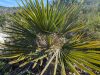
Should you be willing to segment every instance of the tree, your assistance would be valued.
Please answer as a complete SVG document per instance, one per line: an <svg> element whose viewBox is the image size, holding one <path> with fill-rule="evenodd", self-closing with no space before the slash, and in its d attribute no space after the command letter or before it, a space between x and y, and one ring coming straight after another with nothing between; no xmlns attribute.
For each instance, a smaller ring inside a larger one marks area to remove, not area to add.
<svg viewBox="0 0 100 75"><path fill-rule="evenodd" d="M84 36L84 31L82 34L81 29L82 31L85 27L84 23L80 22L77 18L80 10L80 5L74 4L69 7L61 6L61 9L59 9L59 3L56 5L51 6L48 2L48 0L47 0L47 4L45 7L43 0L39 3L39 1L37 0L34 1L30 0L29 1L25 0L26 4L22 1L24 8L20 6L20 7L22 10L15 14L17 15L11 15L12 20L15 24L8 28L9 30L5 32L11 36L6 38L13 39L9 42L11 43L3 44L6 48L1 51L3 52L0 57L2 59L8 59L9 61L8 65L9 64L13 65L17 64L21 70L27 66L28 66L27 70L24 71L26 71L30 68L34 69L32 70L39 68L39 69L40 70L35 70L41 75L42 75L49 71L51 72L51 75L57 75L58 73L62 75L66 75L67 70L69 70L71 72L77 74L75 75L80 75L79 70L77 69L79 69L88 73L91 75L97 75L90 69L93 69L99 71L100 71L100 69L97 65L96 67L97 64L100 65L100 50L99 52L100 46L100 41L96 40L93 40ZM52 69L46 69L51 66ZM67 36L70 36L68 39ZM42 68L41 70L40 68L41 66ZM19 70L17 73L19 74ZM24 72L21 72L21 73L22 74ZM72 34L72 35L70 34L71 32Z"/></svg>

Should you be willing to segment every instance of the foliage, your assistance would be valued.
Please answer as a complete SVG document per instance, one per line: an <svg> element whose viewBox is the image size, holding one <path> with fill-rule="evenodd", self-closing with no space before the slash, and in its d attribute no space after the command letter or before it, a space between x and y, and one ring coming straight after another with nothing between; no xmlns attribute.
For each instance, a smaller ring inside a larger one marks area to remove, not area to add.
<svg viewBox="0 0 100 75"><path fill-rule="evenodd" d="M49 75L58 75L56 74L66 75L68 70L71 72L77 74L75 75L80 75L79 69L80 70L84 71L92 75L96 75L92 70L92 69L95 70L100 71L100 68L96 65L100 65L100 50L99 52L100 46L100 40L91 40L91 39L87 37L83 37L85 36L85 33L81 31L84 30L86 26L79 20L78 19L79 14L80 10L81 4L77 5L79 4L74 3L68 6L63 5L59 5L59 0L57 4L50 5L47 0L47 4L45 7L43 0L40 1L40 2L37 0L34 1L30 0L29 1L25 0L25 4L23 0L22 1L24 7L22 7L19 5L21 9L15 15L11 15L11 17L12 21L16 24L10 26L6 32L6 33L10 35L10 37L6 37L10 39L10 41L4 44L3 45L7 48L1 49L2 53L0 56L1 59L5 59L8 60L10 65L17 65L19 70L23 70L23 68L25 68L24 71L26 71L30 69L30 68L37 71L39 74L40 75L48 75L48 73L52 73ZM16 72L12 74L12 75L16 73L16 75L20 72ZM39 67L39 71L38 69Z"/></svg>
<svg viewBox="0 0 100 75"><path fill-rule="evenodd" d="M94 7L91 7L92 5L92 3L90 7L92 8L91 9L93 10L89 11L90 8L87 10L85 9L87 8L84 8L82 9L83 13L81 15L81 20L82 18L85 22L87 26L88 32L88 34L92 34L92 37L95 38L99 38L100 40L100 35L99 37L100 33L100 13L97 9L97 8L98 7L93 5ZM88 12L84 12L84 10L86 11ZM95 4L96 4L96 3L95 2ZM85 7L86 7L86 6L85 5Z"/></svg>
<svg viewBox="0 0 100 75"><path fill-rule="evenodd" d="M100 36L100 15L97 11L96 13L93 14L93 13L86 15L87 17L87 22L86 23L90 33L92 33L94 38L100 38L99 34ZM95 33L95 34L94 35L94 33Z"/></svg>
<svg viewBox="0 0 100 75"><path fill-rule="evenodd" d="M6 19L4 15L1 16L0 14L0 26L1 28L4 24Z"/></svg>
<svg viewBox="0 0 100 75"><path fill-rule="evenodd" d="M77 0L62 0L59 2L68 4L71 3L77 3L79 1ZM54 0L56 2L60 0Z"/></svg>

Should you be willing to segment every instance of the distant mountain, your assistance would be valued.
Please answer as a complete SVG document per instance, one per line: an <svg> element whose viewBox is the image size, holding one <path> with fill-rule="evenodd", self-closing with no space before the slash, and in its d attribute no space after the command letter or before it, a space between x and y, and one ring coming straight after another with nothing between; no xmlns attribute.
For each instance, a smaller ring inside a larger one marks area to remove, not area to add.
<svg viewBox="0 0 100 75"><path fill-rule="evenodd" d="M0 15L5 14L11 14L17 11L18 7L8 7L0 6Z"/></svg>

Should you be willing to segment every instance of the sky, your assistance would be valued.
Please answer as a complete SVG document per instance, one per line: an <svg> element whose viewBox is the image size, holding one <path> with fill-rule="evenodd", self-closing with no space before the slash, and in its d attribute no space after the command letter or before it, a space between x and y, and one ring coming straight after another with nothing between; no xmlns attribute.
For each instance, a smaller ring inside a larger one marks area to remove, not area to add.
<svg viewBox="0 0 100 75"><path fill-rule="evenodd" d="M17 7L18 5L16 1L16 0L0 0L0 6L11 7ZM21 2L21 0L17 0L20 4ZM44 0L45 5L46 4L46 0ZM49 0L49 1L50 1L51 0Z"/></svg>
<svg viewBox="0 0 100 75"><path fill-rule="evenodd" d="M18 5L16 1L17 0L0 0L0 6L13 7L17 7ZM20 0L17 1L20 3Z"/></svg>

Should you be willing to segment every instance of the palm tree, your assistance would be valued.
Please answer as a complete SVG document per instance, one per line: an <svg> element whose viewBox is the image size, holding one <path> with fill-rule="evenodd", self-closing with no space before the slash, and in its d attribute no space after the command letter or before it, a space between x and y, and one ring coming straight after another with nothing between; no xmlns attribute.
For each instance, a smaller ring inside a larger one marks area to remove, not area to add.
<svg viewBox="0 0 100 75"><path fill-rule="evenodd" d="M79 14L81 5L73 4L69 6L61 5L59 6L60 1L55 5L56 4L50 5L48 1L49 0L47 0L47 4L45 5L43 0L40 1L40 2L37 0L33 0L35 1L29 0L30 1L25 0L25 2L22 0L23 7L22 5L21 7L19 3L20 9L15 15L11 15L11 18L14 23L14 25L11 25L6 32L6 33L10 35L10 37L6 37L10 39L10 42L3 44L6 48L2 50L2 54L0 56L1 59L8 59L9 61L8 65L9 64L13 65L17 64L21 69L27 65L29 64L33 64L28 66L34 69L42 66L44 68L43 69L38 71L39 75L44 75L48 70L52 73L49 75L58 75L58 73L61 75L66 75L68 70L76 75L80 75L79 69L80 70L84 71L92 75L96 75L92 70L92 69L95 70L100 71L100 68L96 65L100 65L100 50L99 52L100 46L100 40L91 40L90 38L86 37L84 37L84 32L81 30L84 30L86 26L81 22L78 19ZM50 67L51 65L51 69Z"/></svg>

